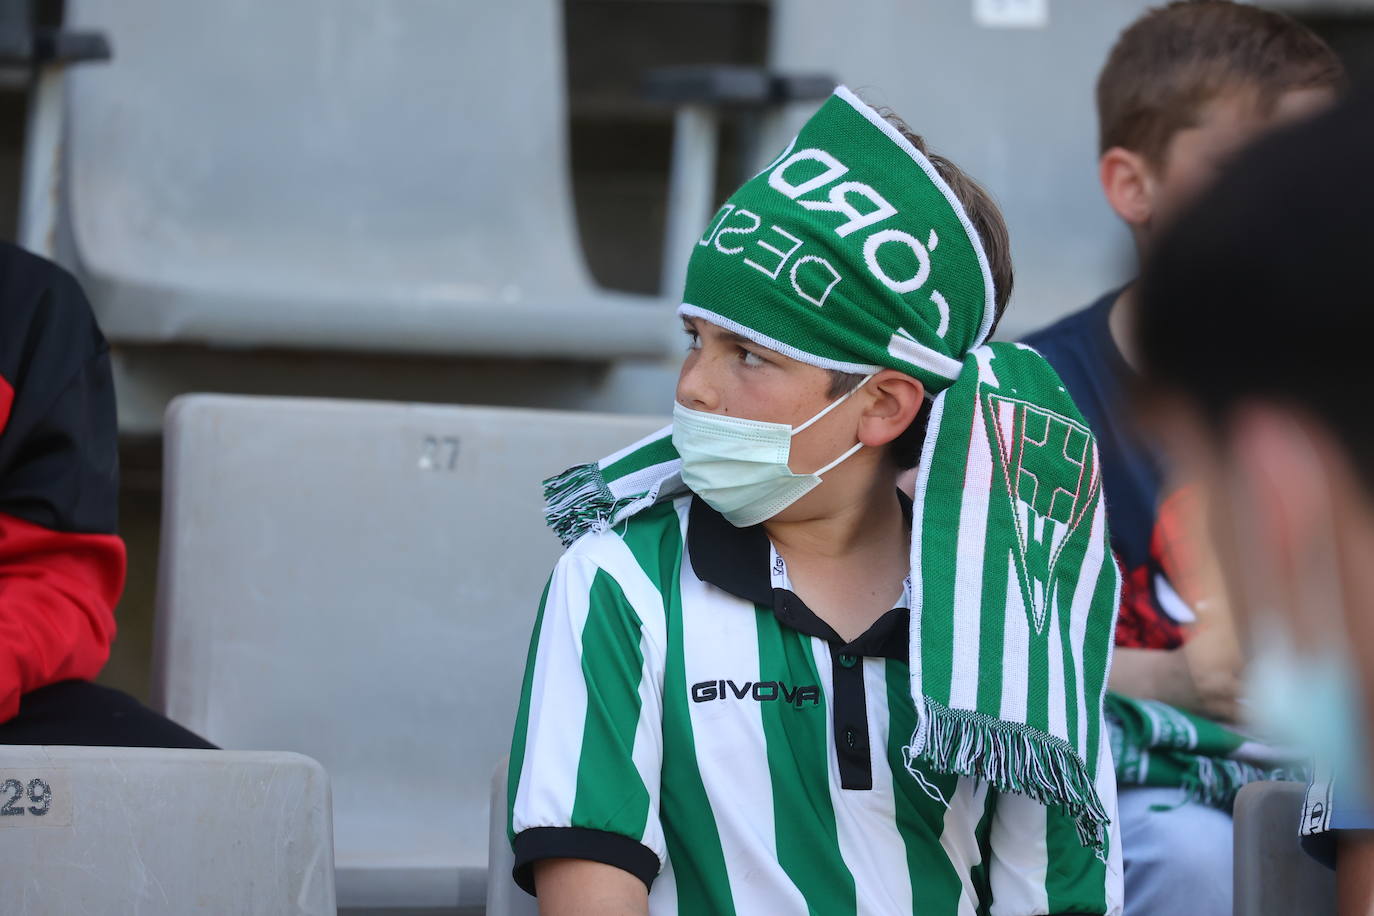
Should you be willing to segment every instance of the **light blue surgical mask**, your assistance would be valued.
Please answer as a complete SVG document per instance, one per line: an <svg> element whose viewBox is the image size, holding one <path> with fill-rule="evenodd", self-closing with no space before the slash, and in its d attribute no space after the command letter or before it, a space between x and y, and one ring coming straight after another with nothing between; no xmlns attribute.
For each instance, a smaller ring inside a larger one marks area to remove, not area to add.
<svg viewBox="0 0 1374 916"><path fill-rule="evenodd" d="M1313 756L1339 778L1357 781L1370 779L1367 734L1358 681L1347 652L1334 646L1316 653L1298 653L1288 637L1269 626L1269 632L1256 635L1256 650L1246 672L1247 696L1254 721L1266 737L1275 739Z"/></svg>
<svg viewBox="0 0 1374 916"><path fill-rule="evenodd" d="M682 459L682 482L736 527L750 527L772 518L822 483L822 476L859 451L864 444L858 443L818 471L797 475L789 466L791 440L848 399L873 377L870 373L853 389L798 426L738 418L693 410L680 404L675 404L672 443Z"/></svg>

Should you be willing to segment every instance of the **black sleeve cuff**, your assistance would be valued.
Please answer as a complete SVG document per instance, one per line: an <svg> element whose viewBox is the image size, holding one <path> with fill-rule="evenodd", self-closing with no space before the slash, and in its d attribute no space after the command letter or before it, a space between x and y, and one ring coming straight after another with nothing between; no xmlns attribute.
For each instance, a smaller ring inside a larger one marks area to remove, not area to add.
<svg viewBox="0 0 1374 916"><path fill-rule="evenodd" d="M540 827L524 830L513 839L514 863L512 875L518 886L531 895L535 894L533 867L537 861L553 858L575 858L604 863L624 870L639 878L649 890L660 869L659 857L640 842L619 834L599 830L573 827Z"/></svg>

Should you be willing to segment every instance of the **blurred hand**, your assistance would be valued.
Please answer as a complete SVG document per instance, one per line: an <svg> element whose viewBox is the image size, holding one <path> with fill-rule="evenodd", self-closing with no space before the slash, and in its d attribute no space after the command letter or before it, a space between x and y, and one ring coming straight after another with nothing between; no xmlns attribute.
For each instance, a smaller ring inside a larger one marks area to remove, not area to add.
<svg viewBox="0 0 1374 916"><path fill-rule="evenodd" d="M1236 724L1240 719L1241 664L1229 632L1223 629L1201 628L1183 647L1171 650L1117 648L1110 678L1111 689L1135 698L1157 700L1224 724Z"/></svg>
<svg viewBox="0 0 1374 916"><path fill-rule="evenodd" d="M1169 703L1223 724L1238 724L1241 719L1240 697L1242 685L1240 660L1235 655L1230 634L1219 629L1203 628L1180 648L1172 651L1180 668L1177 698Z"/></svg>

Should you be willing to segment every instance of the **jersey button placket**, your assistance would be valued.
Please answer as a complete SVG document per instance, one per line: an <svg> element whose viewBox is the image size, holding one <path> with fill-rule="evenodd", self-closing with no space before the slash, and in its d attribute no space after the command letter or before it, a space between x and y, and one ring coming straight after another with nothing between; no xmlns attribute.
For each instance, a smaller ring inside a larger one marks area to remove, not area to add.
<svg viewBox="0 0 1374 916"><path fill-rule="evenodd" d="M833 688L834 741L839 767L842 787L846 789L868 790L872 788L872 763L868 748L868 734L863 659L855 654L837 652L832 656Z"/></svg>

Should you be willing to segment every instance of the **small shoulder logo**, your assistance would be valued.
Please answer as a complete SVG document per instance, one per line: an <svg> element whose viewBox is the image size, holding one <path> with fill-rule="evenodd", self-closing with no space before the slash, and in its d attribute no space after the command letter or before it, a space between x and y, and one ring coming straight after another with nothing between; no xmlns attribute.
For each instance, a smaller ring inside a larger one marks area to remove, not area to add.
<svg viewBox="0 0 1374 916"><path fill-rule="evenodd" d="M740 683L727 679L702 681L693 684L690 691L692 702L699 703L717 701L750 699L757 702L782 702L800 708L805 705L818 706L820 702L820 691L818 685L801 686L789 685L782 681L744 682Z"/></svg>
<svg viewBox="0 0 1374 916"><path fill-rule="evenodd" d="M1084 424L1026 401L988 393L983 404L996 445L1016 530L1016 569L1036 633L1043 633L1056 567L1066 543L1092 507L1100 484L1091 432Z"/></svg>

